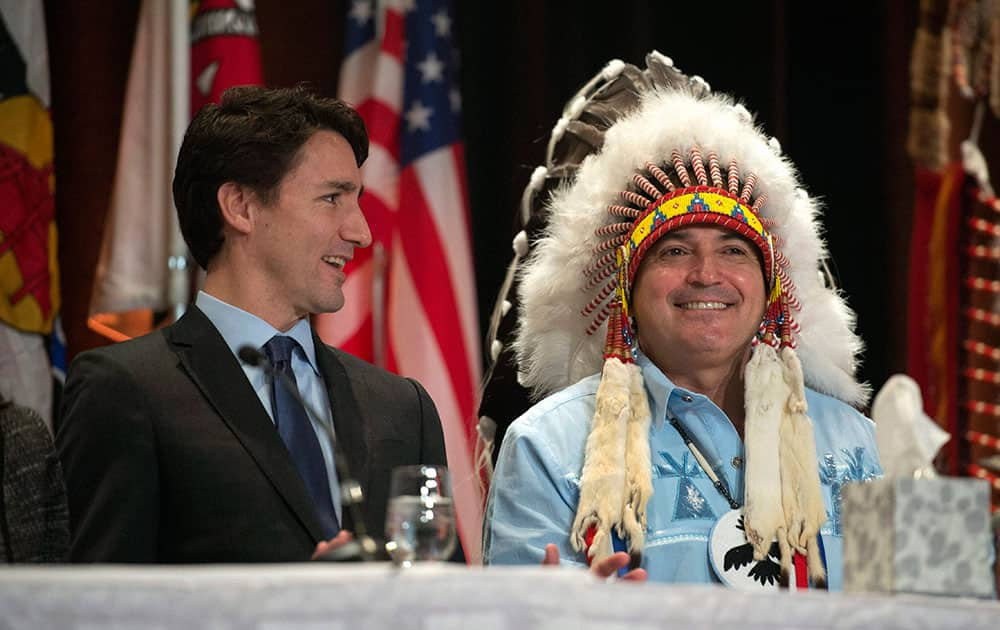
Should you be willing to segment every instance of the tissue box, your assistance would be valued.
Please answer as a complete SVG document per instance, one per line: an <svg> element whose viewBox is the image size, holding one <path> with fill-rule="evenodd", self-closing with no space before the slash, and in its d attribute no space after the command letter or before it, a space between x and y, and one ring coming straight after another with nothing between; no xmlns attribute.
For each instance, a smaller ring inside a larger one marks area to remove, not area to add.
<svg viewBox="0 0 1000 630"><path fill-rule="evenodd" d="M994 556L989 509L990 489L986 480L961 478L930 478L886 480L846 485L842 494L843 568L844 591L867 592L905 592L991 598L995 596L992 566Z"/></svg>

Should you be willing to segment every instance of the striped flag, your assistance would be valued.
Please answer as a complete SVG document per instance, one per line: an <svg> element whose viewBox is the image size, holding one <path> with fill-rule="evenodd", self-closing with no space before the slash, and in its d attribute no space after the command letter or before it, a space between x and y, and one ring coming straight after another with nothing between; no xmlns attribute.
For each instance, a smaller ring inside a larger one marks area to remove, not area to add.
<svg viewBox="0 0 1000 630"><path fill-rule="evenodd" d="M370 156L363 168L365 191L361 203L372 229L374 247L358 251L345 283L346 305L340 312L318 318L317 327L326 342L408 377L419 379L436 403L442 421L456 501L459 531L469 562L480 561L481 489L472 464L477 387L480 375L479 337L461 127L461 102L458 86L458 60L453 38L453 10L448 0L354 0L347 16L346 55L341 72L340 97L358 109L367 124L371 140Z"/></svg>

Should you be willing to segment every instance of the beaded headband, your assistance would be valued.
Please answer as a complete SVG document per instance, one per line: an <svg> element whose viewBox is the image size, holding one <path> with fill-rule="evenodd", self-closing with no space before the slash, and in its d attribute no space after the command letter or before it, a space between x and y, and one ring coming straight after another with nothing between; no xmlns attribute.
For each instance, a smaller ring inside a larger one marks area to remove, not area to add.
<svg viewBox="0 0 1000 630"><path fill-rule="evenodd" d="M689 163L694 174L693 181L681 153L674 149L668 169L676 176L677 184L664 169L650 162L631 178L636 189L621 192L619 201L608 206L607 213L619 220L598 228L594 234L602 239L594 249L596 260L582 272L590 279L585 287L589 290L602 286L581 313L589 316L611 296L612 300L594 315L587 334L595 332L610 318L604 356L632 362L634 336L630 322L631 287L641 262L647 252L662 236L673 230L694 225L713 225L730 230L754 244L761 254L768 298L759 336L753 342L761 341L776 348L795 347L794 334L798 327L791 314L790 304L800 311L800 304L794 294L796 287L787 275L788 259L780 254L767 227L773 220L760 218L768 196L754 194L758 176L750 172L742 180L736 159L730 159L724 182L717 152L708 152L707 167L700 148L694 145L690 150Z"/></svg>

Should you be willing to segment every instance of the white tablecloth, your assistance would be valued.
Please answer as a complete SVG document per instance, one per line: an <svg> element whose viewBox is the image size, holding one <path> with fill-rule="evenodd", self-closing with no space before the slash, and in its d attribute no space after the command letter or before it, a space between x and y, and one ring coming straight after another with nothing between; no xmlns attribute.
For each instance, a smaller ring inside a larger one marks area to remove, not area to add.
<svg viewBox="0 0 1000 630"><path fill-rule="evenodd" d="M1000 628L1000 605L996 602L903 595L875 596L817 593L794 594L784 593L749 594L712 586L674 586L651 584L600 583L579 570L524 567L472 569L456 566L423 566L400 571L384 565L334 565L308 564L198 567L33 567L0 569L0 629L79 628L212 629L251 628L270 630L322 628L333 630L357 628L472 630L642 630L654 628L950 628Z"/></svg>

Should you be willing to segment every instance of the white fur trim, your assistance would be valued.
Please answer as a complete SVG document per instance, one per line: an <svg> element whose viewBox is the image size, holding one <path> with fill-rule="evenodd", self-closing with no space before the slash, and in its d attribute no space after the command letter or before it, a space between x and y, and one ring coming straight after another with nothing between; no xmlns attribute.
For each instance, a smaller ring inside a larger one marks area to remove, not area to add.
<svg viewBox="0 0 1000 630"><path fill-rule="evenodd" d="M595 563L612 554L611 528L619 524L623 507L626 474L625 469L626 431L630 413L630 385L631 377L628 367L615 357L606 361L596 396L595 414L587 441L585 459L580 482L580 495L575 518L570 533L570 543L575 550L582 551L586 548L585 537L589 528L594 527L596 532L588 555Z"/></svg>
<svg viewBox="0 0 1000 630"><path fill-rule="evenodd" d="M765 559L774 538L785 539L780 534L786 528L782 500L782 481L778 446L785 406L789 393L775 349L762 343L756 346L745 370L745 474L744 529L748 541L753 545L755 560Z"/></svg>
<svg viewBox="0 0 1000 630"><path fill-rule="evenodd" d="M799 522L793 527L789 522L790 543L798 547L799 551L804 551L808 540L814 538L827 518L818 471L818 459L812 421L808 416L801 365L793 349L785 347L781 353L784 376L790 390L790 395L786 405L787 412L792 421L792 433L794 441L789 450L781 449L780 456L784 459L794 459L794 469L798 475L796 486L796 513L790 516L786 509L786 523L793 515ZM793 536L793 529L798 534Z"/></svg>
<svg viewBox="0 0 1000 630"><path fill-rule="evenodd" d="M793 349L786 347L780 351L783 375L790 391L786 405L779 452L782 475L782 501L786 524L787 545L806 556L809 575L815 583L826 580L826 573L817 550L819 529L826 520L826 512L818 472L818 460L812 423L808 416L801 365ZM782 566L786 564L783 555Z"/></svg>
<svg viewBox="0 0 1000 630"><path fill-rule="evenodd" d="M622 512L620 533L628 542L628 548L631 553L641 552L644 547L646 524L646 511L648 503L653 494L651 456L649 442L649 434L651 422L651 414L641 370L638 366L632 364L627 366L630 372L630 415L627 428L625 465L626 473L626 483L624 501Z"/></svg>

